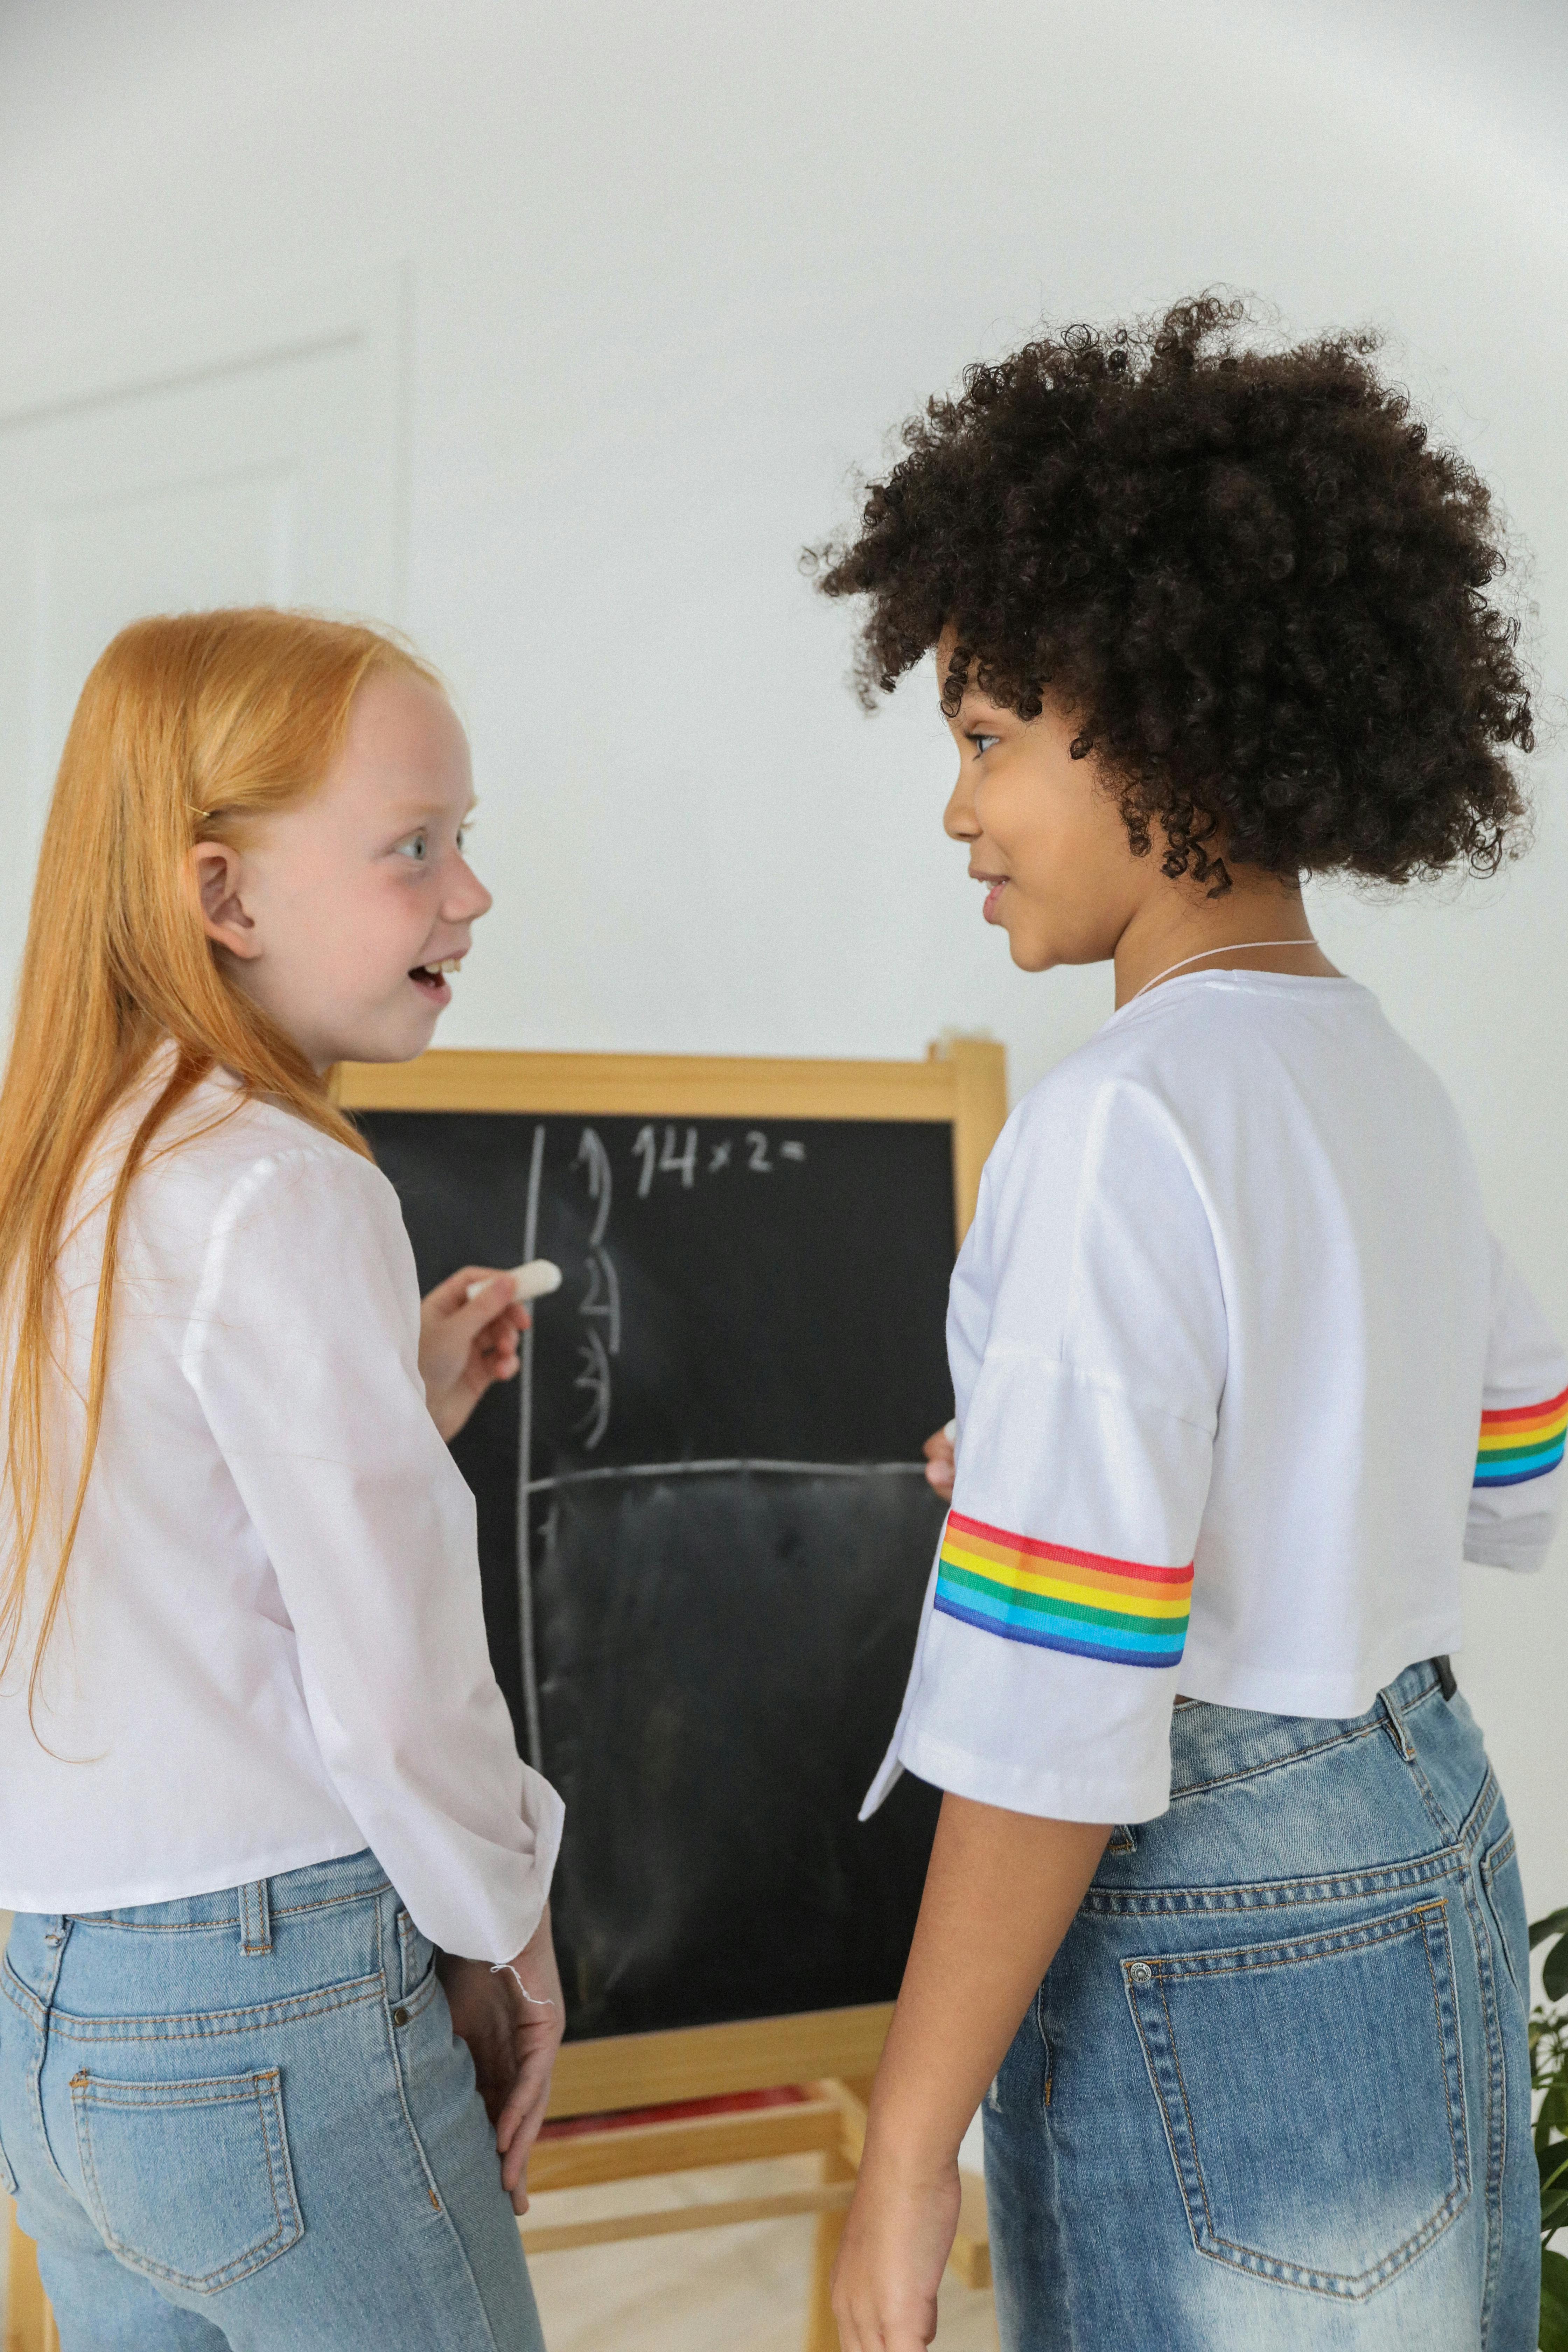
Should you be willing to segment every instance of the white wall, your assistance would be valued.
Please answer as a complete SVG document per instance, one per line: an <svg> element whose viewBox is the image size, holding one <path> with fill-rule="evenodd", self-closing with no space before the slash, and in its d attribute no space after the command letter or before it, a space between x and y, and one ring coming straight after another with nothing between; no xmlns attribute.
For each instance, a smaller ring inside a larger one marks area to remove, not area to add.
<svg viewBox="0 0 1568 2352"><path fill-rule="evenodd" d="M1555 691L1568 639L1568 495L1560 452L1568 343L1567 17L1554 0L976 0L958 13L927 0L12 0L0 7L0 377L79 355L84 373L163 319L394 261L409 271L405 622L454 678L471 723L485 802L478 850L499 898L444 1034L447 1044L912 1055L948 1024L1004 1035L1019 1087L1088 1033L1110 1004L1102 971L1027 980L1011 971L937 824L950 760L924 677L872 722L844 692L847 616L811 597L794 566L798 547L849 514L849 468L876 465L889 426L972 356L1002 351L1040 315L1099 317L1219 280L1261 291L1294 331L1373 319L1394 331L1397 366L1495 483L1532 555L1540 662ZM1323 895L1324 933L1447 1076L1471 1125L1498 1226L1568 1329L1568 1242L1558 1210L1568 1110L1558 1023L1568 957L1559 909L1568 880L1562 735L1536 761L1544 813L1535 857L1497 887L1378 908ZM1558 1763L1568 1652L1561 1570L1530 1591L1477 1579L1464 1666L1521 1818L1531 1902L1568 1899L1568 1835Z"/></svg>

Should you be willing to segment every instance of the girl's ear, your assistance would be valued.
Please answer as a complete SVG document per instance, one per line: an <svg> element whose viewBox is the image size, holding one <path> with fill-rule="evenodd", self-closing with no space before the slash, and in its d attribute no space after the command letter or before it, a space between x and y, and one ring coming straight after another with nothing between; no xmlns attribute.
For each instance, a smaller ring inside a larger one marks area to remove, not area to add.
<svg viewBox="0 0 1568 2352"><path fill-rule="evenodd" d="M253 919L246 910L240 893L240 857L233 848L219 842L195 844L189 855L189 869L206 936L236 956L247 961L260 953Z"/></svg>

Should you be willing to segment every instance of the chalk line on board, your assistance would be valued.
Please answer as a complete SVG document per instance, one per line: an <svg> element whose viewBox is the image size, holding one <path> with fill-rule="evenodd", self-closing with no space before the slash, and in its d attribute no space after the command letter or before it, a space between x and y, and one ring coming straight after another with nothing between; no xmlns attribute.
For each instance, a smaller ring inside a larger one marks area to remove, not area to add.
<svg viewBox="0 0 1568 2352"><path fill-rule="evenodd" d="M533 1330L531 1325L522 1335L520 1387L520 1477L517 1516L517 1570L519 1596L521 1670L529 1759L536 1770L542 1770L542 1751L532 1616L530 1497L534 1489L531 1481L533 1392ZM540 1123L533 1131L525 1219L523 1261L534 1259L546 1129Z"/></svg>
<svg viewBox="0 0 1568 2352"><path fill-rule="evenodd" d="M867 1475L925 1475L925 1463L899 1462L851 1464L738 1457L626 1465L607 1465L567 1473L528 1483L525 1494L542 1493L582 1483L636 1478L664 1478L742 1472L854 1477Z"/></svg>

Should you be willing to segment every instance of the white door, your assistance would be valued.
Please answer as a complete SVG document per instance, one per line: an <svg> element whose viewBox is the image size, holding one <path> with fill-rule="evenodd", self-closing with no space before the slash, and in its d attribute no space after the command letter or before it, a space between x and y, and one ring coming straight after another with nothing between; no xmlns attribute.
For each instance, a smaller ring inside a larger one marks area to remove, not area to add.
<svg viewBox="0 0 1568 2352"><path fill-rule="evenodd" d="M0 807L10 853L0 864L0 987L6 1003L25 930L37 835L71 712L86 673L112 634L135 616L232 604L275 603L389 621L399 604L401 287L390 275L276 300L264 317L185 324L139 352L61 362L46 383L0 388Z"/></svg>

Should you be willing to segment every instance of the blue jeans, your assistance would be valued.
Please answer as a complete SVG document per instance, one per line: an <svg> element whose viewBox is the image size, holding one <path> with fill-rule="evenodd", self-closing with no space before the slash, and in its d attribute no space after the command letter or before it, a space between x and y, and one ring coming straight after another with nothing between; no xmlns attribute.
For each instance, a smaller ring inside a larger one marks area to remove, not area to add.
<svg viewBox="0 0 1568 2352"><path fill-rule="evenodd" d="M17 2195L20 2223L36 2240L64 2352L170 2352L174 2347L253 2352L543 2352L517 2229L467 2048L455 2039L432 1952L369 1852L221 1893L97 1916L17 1916L0 1982L0 2179Z"/></svg>
<svg viewBox="0 0 1568 2352"><path fill-rule="evenodd" d="M1512 1833L1473 1717L1429 1664L1409 1668L1363 1718L1311 1721L1179 1701L1173 1728L1173 1797L1167 1815L1114 1834L1095 1882L997 2075L984 2111L987 2187L1002 2341L1013 2352L1528 2352L1537 2342L1540 2262L1527 2043L1528 1931Z"/></svg>

